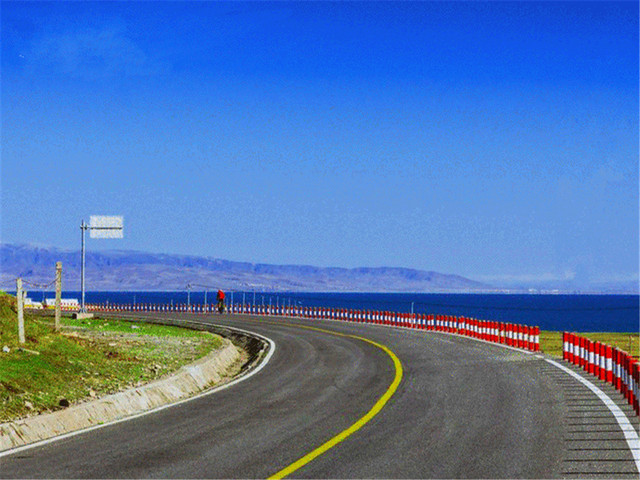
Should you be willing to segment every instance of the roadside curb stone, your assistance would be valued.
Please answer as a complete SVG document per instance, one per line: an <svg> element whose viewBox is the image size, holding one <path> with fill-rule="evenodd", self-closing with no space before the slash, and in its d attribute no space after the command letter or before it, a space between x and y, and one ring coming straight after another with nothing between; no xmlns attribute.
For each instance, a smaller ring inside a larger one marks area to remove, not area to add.
<svg viewBox="0 0 640 480"><path fill-rule="evenodd" d="M172 376L151 382L147 384L73 406L67 409L0 424L0 452L75 431L120 419L187 398L205 389L215 383L219 383L232 364L240 358L240 351L227 339L223 339L224 346L191 364L182 367Z"/></svg>

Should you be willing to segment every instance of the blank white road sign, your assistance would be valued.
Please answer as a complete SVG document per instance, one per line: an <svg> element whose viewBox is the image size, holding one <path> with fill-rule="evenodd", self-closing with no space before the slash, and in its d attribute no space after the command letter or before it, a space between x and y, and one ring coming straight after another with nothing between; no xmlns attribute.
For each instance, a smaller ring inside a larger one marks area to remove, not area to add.
<svg viewBox="0 0 640 480"><path fill-rule="evenodd" d="M90 216L89 229L91 238L123 238L123 216Z"/></svg>

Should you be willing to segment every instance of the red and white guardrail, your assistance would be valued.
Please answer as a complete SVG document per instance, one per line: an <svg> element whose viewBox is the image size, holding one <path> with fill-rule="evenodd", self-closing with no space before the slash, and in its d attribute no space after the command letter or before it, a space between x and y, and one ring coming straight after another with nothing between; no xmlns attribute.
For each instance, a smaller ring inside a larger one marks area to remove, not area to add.
<svg viewBox="0 0 640 480"><path fill-rule="evenodd" d="M615 347L568 332L563 332L563 359L582 368L587 372L612 385L619 391L633 408L636 415L640 415L639 397L640 367L638 360L626 352Z"/></svg>
<svg viewBox="0 0 640 480"><path fill-rule="evenodd" d="M325 319L392 326L392 327L443 332L476 338L485 341L503 344L512 347L532 351L540 351L539 339L540 331L539 327L476 319L459 316L409 313L317 307L234 304L229 306L228 312L234 314L243 314L294 317L317 319ZM120 305L108 304L95 304L87 305L88 311L141 312L169 312L212 313L217 311L216 304L200 305L174 304L137 304Z"/></svg>
<svg viewBox="0 0 640 480"><path fill-rule="evenodd" d="M241 314L324 319L391 326L392 327L442 332L470 337L531 351L540 351L540 330L538 326L533 327L525 325L483 320L460 316L407 313L337 308L240 304L231 304L228 309L228 313ZM640 365L637 359L620 349L567 332L563 332L563 358L616 387L633 407L636 414L640 415L639 405ZM157 304L87 304L88 311L137 312L182 312L203 314L217 312L217 305Z"/></svg>

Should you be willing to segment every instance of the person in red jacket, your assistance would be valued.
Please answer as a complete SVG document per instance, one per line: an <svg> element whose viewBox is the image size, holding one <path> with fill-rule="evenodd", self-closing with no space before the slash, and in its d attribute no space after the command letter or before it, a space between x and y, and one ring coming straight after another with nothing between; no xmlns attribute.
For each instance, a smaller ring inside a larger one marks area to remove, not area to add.
<svg viewBox="0 0 640 480"><path fill-rule="evenodd" d="M224 301L225 295L224 293L220 288L217 293L218 307L219 314L224 312Z"/></svg>

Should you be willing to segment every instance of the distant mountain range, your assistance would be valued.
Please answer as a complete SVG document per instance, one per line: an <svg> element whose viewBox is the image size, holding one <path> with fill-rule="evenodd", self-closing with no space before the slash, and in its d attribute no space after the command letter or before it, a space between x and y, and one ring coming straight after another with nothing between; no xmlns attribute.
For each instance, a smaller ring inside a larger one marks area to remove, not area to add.
<svg viewBox="0 0 640 480"><path fill-rule="evenodd" d="M472 292L494 290L491 286L456 275L404 268L385 267L352 269L332 267L327 268L301 265L272 265L230 261L216 258L170 254L157 254L133 251L112 250L86 253L86 289L96 291L140 291L183 290L187 284L217 287L230 290L285 291L382 292ZM29 245L0 244L0 286L6 290L15 289L15 277L21 277L32 283L45 284L53 280L56 260L63 263L63 290L80 290L80 252L55 248Z"/></svg>

